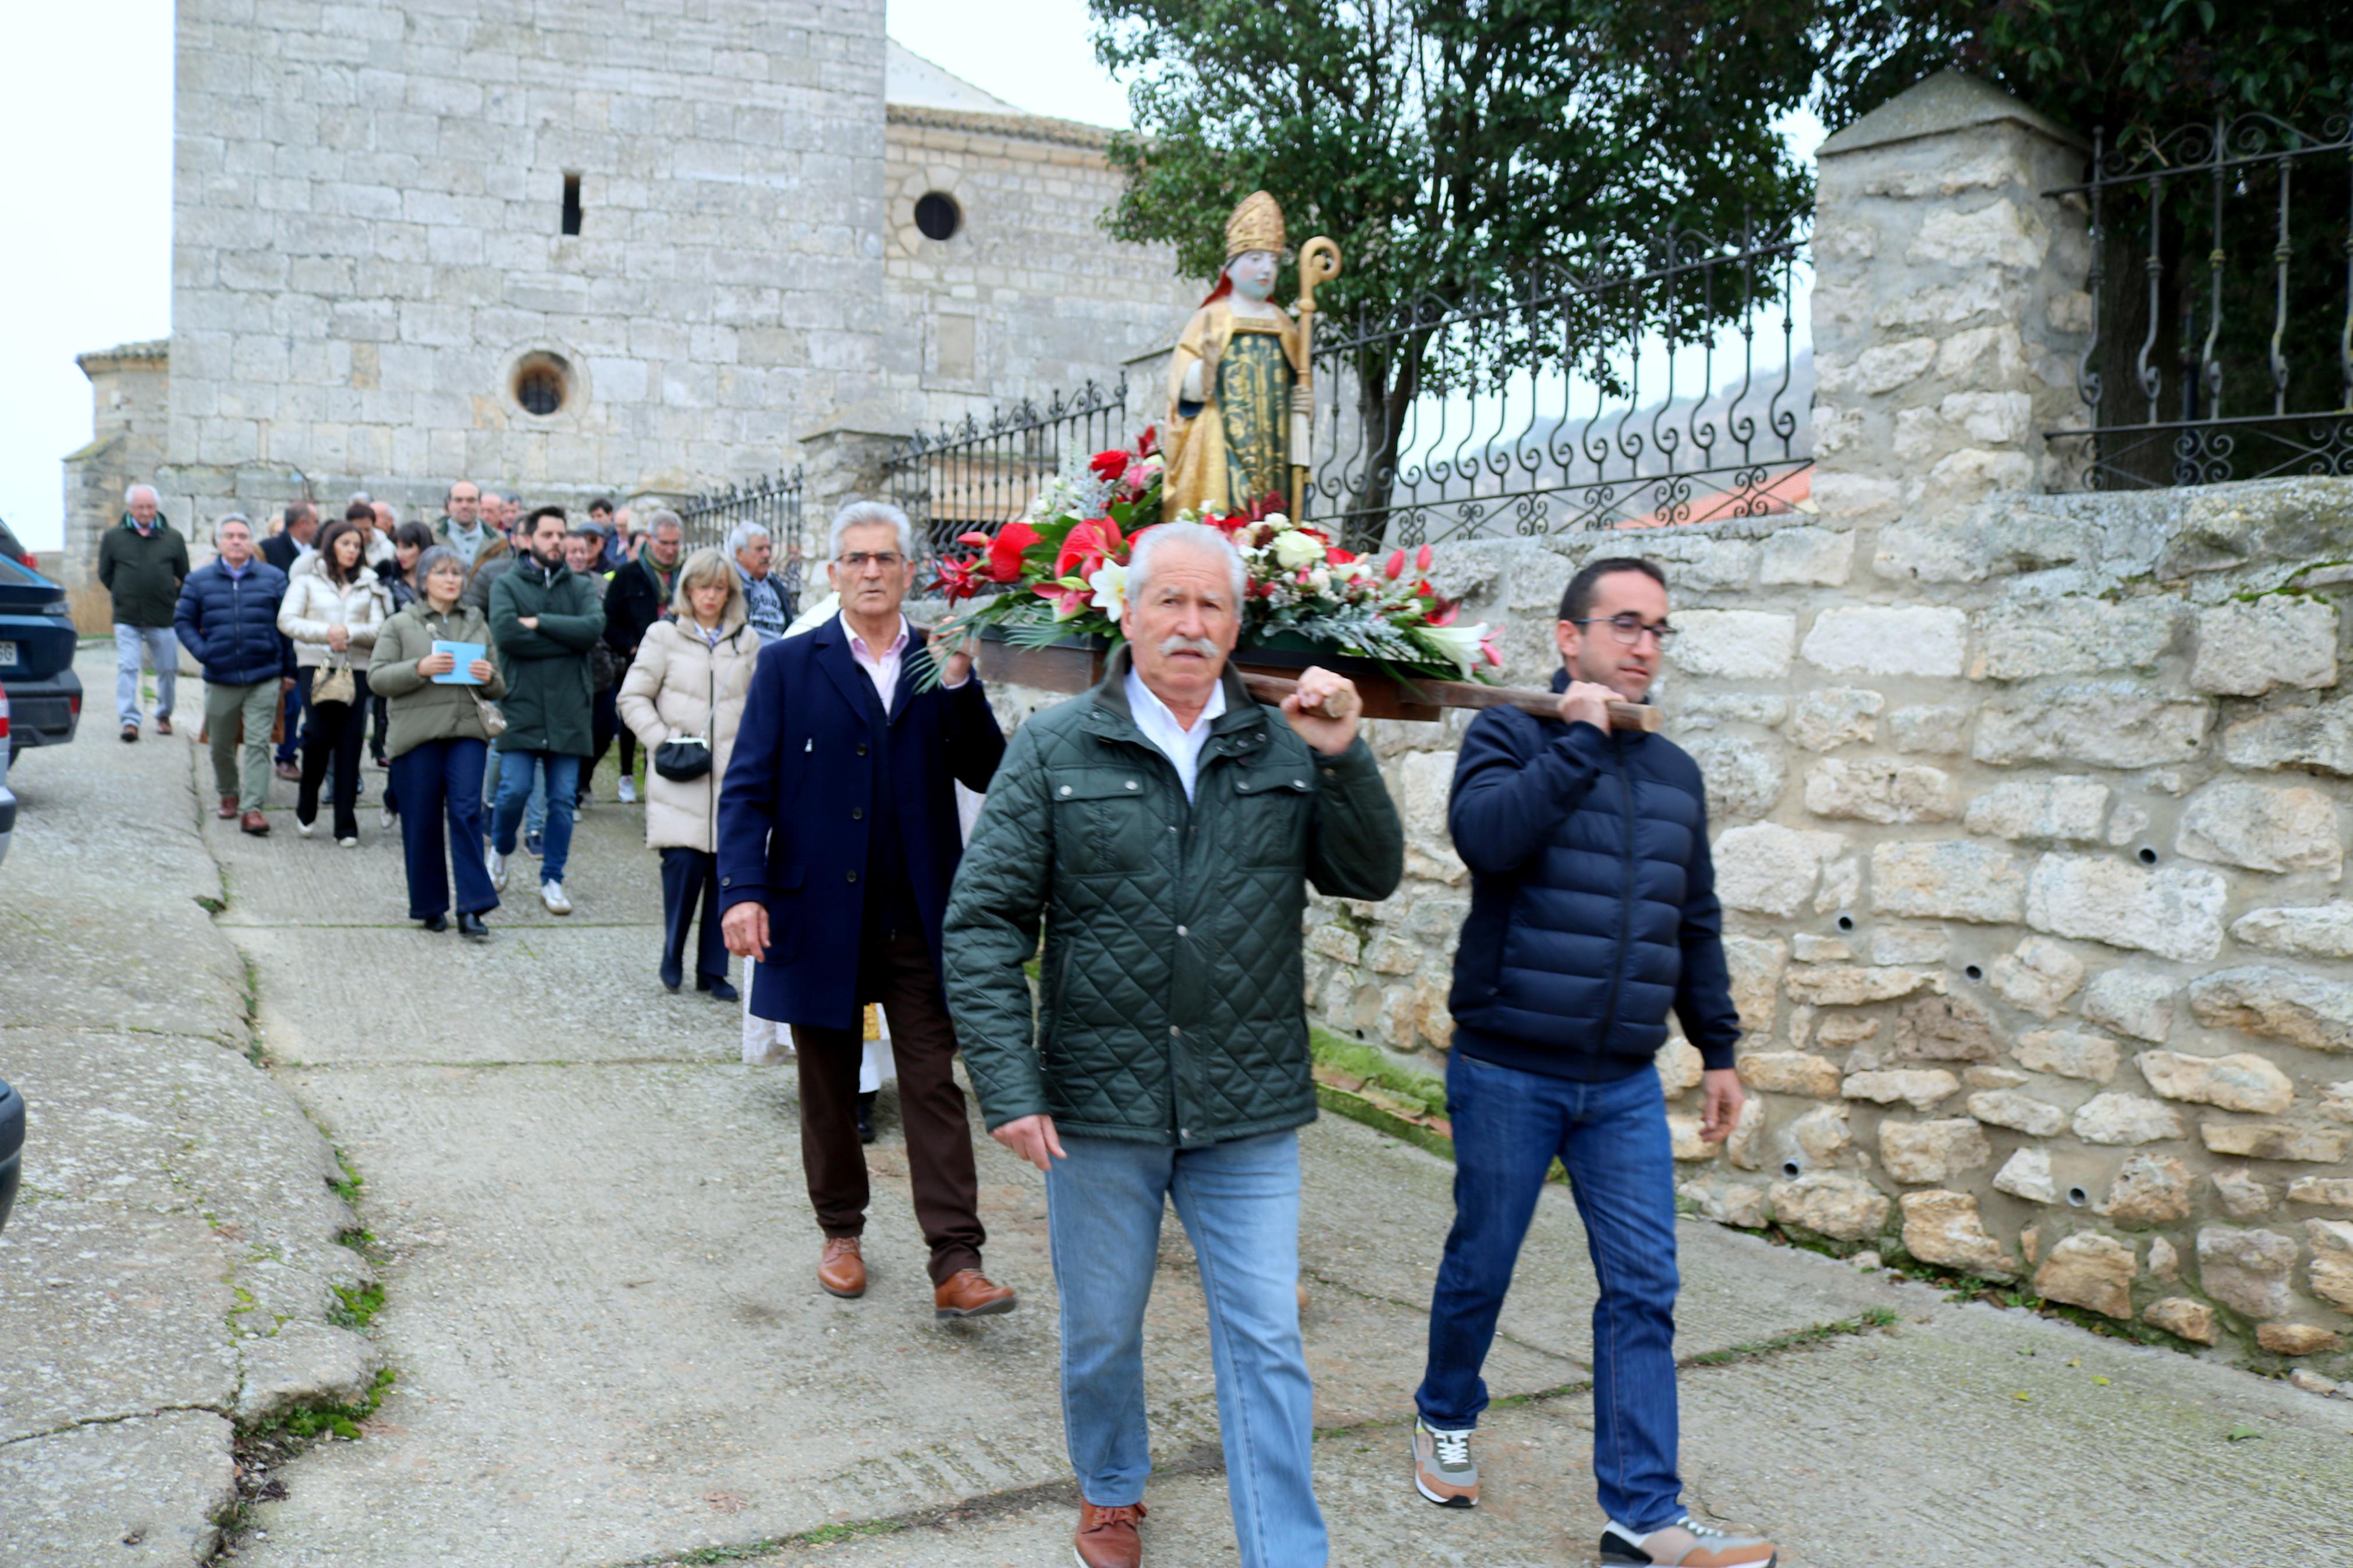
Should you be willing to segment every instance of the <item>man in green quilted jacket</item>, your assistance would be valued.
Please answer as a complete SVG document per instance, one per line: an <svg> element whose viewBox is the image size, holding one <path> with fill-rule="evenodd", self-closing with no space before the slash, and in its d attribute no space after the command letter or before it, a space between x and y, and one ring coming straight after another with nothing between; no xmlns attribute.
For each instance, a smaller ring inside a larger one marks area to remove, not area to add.
<svg viewBox="0 0 2353 1568"><path fill-rule="evenodd" d="M1233 1520L1244 1568L1314 1568L1327 1562L1327 1535L1311 1489L1311 1390L1297 1322L1298 1128L1317 1115L1303 998L1302 921L1308 882L1328 896L1380 900L1401 878L1402 827L1358 728L1361 702L1352 682L1310 668L1279 712L1254 702L1226 662L1240 636L1244 565L1222 533L1197 523L1167 523L1141 535L1129 567L1123 647L1097 688L1031 719L1010 742L952 891L944 931L946 990L987 1126L997 1139L1046 1173L1051 1250L1061 1304L1061 1373L1067 1441L1082 1497L1074 1546L1088 1568L1134 1568L1148 1463L1141 1333L1165 1202L1172 1198L1201 1263ZM1039 1006L1023 971L1043 926Z"/></svg>

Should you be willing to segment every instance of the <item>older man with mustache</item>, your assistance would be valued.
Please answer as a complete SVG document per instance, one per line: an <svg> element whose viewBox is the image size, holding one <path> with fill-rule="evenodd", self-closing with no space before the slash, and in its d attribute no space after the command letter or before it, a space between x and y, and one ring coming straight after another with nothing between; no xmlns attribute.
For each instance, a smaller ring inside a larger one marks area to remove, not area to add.
<svg viewBox="0 0 2353 1568"><path fill-rule="evenodd" d="M1401 878L1402 827L1358 729L1361 703L1350 681L1310 668L1278 713L1253 701L1228 663L1240 631L1244 563L1215 529L1179 521L1141 534L1130 565L1124 646L1095 689L1029 721L1010 743L955 887L945 928L948 994L988 1129L1045 1173L1053 1260L1061 1305L1061 1370L1067 1438L1082 1500L1073 1546L1087 1568L1134 1568L1148 1462L1141 1334L1165 1203L1172 1198L1201 1261L1233 1518L1244 1568L1317 1568L1329 1550L1311 1482L1311 1391L1297 1321L1298 1128L1317 1115L1301 985L1305 884L1332 896L1381 900ZM1038 1016L1023 966L1035 952L1044 934Z"/></svg>

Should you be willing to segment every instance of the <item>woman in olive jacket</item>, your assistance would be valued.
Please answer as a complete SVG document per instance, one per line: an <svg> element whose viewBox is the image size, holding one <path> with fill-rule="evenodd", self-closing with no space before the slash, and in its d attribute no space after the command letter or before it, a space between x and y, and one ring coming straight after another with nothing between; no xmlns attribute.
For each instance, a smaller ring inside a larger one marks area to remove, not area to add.
<svg viewBox="0 0 2353 1568"><path fill-rule="evenodd" d="M619 716L653 757L666 740L702 737L712 763L703 776L683 782L648 773L647 843L659 852L665 910L665 942L659 973L665 987L680 989L689 926L702 909L695 984L729 1003L739 994L727 980L728 957L721 930L715 856L717 802L761 645L759 636L748 627L741 575L719 552L704 549L687 560L678 573L671 616L649 626L616 699Z"/></svg>
<svg viewBox="0 0 2353 1568"><path fill-rule="evenodd" d="M451 872L455 874L459 931L469 938L487 938L482 914L500 903L485 866L482 792L490 734L482 702L504 696L504 680L489 655L490 627L481 611L459 603L467 574L461 556L446 546L435 546L419 557L414 573L421 596L382 624L369 669L370 686L387 699L392 783L399 799L411 917L434 932L448 930ZM466 668L469 684L438 679L457 672L457 656L436 644L468 644L478 649Z"/></svg>

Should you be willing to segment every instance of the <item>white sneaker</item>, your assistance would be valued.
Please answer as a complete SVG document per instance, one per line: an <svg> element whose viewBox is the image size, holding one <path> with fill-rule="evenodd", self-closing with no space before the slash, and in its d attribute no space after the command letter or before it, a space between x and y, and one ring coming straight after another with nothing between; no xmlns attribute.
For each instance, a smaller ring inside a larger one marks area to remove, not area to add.
<svg viewBox="0 0 2353 1568"><path fill-rule="evenodd" d="M540 893L543 903L552 914L567 915L574 910L560 882L551 880L543 883Z"/></svg>
<svg viewBox="0 0 2353 1568"><path fill-rule="evenodd" d="M507 882L507 865L504 858L492 847L485 850L485 866L495 890L504 892Z"/></svg>
<svg viewBox="0 0 2353 1568"><path fill-rule="evenodd" d="M394 828L396 824L397 818L389 807L380 808L378 818L380 829L388 831Z"/></svg>
<svg viewBox="0 0 2353 1568"><path fill-rule="evenodd" d="M357 848L360 841L354 837L348 837L337 839L338 847L346 849Z"/></svg>
<svg viewBox="0 0 2353 1568"><path fill-rule="evenodd" d="M303 822L298 817L296 823L299 834L307 838L314 835L315 822Z"/></svg>
<svg viewBox="0 0 2353 1568"><path fill-rule="evenodd" d="M620 804L636 804L638 799L633 777L625 775L619 781L617 792L617 798Z"/></svg>

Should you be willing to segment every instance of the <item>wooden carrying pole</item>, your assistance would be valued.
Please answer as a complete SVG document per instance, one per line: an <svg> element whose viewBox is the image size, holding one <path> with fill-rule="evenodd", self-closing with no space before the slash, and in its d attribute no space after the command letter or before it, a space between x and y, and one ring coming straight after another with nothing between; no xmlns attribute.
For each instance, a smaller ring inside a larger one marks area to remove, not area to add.
<svg viewBox="0 0 2353 1568"><path fill-rule="evenodd" d="M1551 691L1485 686L1477 683L1413 679L1410 688L1440 707L1472 708L1513 707L1547 720L1558 717L1558 696ZM1655 707L1614 700L1607 704L1612 728L1656 734L1663 729L1662 714ZM1259 701L1278 705L1296 689L1296 680L1243 668L1239 671L1250 694Z"/></svg>

